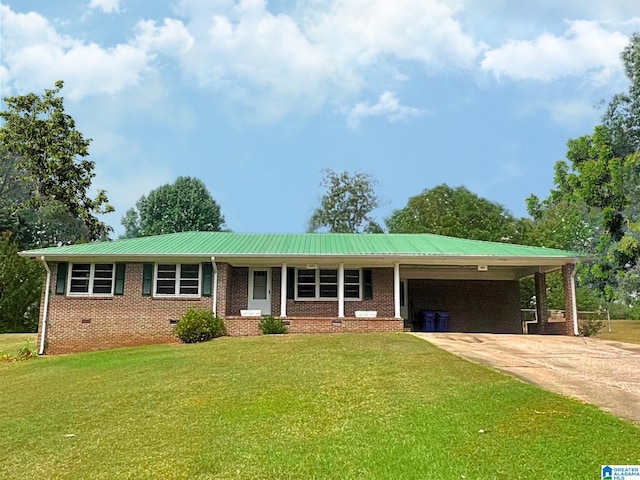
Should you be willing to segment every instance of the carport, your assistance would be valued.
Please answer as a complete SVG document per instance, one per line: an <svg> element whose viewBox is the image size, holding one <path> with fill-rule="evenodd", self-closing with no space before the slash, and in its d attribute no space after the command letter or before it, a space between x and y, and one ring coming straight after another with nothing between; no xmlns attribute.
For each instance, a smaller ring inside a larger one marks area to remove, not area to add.
<svg viewBox="0 0 640 480"><path fill-rule="evenodd" d="M441 332L522 334L522 326L519 293L521 279L534 277L538 324L529 325L529 333L565 335L578 335L577 322L577 309L575 301L575 264L579 258L571 259L571 264L566 257L544 257L537 256L533 258L501 256L468 258L454 257L440 260L438 264L422 264L400 265L401 314L405 321L405 327L414 331L429 331L427 315L446 318L446 323L436 321L436 330ZM549 322L547 299L546 274L562 270L566 313L564 322Z"/></svg>

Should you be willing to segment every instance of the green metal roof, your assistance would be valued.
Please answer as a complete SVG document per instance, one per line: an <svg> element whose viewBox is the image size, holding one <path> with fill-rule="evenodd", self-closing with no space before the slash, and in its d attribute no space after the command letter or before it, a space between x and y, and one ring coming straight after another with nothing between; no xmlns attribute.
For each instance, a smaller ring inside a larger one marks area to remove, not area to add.
<svg viewBox="0 0 640 480"><path fill-rule="evenodd" d="M221 232L183 232L156 236L38 249L21 252L23 256L67 257L90 256L190 256L196 255L222 257L297 257L355 256L466 257L557 258L573 258L586 257L578 253L546 248L462 239L429 234L255 234Z"/></svg>

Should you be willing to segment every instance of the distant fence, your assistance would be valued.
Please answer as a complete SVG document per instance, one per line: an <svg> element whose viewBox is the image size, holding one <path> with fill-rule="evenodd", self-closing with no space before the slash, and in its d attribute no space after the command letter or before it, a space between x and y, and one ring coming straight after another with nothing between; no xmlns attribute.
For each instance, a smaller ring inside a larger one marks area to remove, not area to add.
<svg viewBox="0 0 640 480"><path fill-rule="evenodd" d="M578 311L578 321L590 319L599 319L607 323L608 332L611 333L611 321L608 309L597 311ZM523 334L529 333L529 325L538 323L537 309L521 309L521 317ZM565 310L557 310L550 309L548 323L565 322Z"/></svg>

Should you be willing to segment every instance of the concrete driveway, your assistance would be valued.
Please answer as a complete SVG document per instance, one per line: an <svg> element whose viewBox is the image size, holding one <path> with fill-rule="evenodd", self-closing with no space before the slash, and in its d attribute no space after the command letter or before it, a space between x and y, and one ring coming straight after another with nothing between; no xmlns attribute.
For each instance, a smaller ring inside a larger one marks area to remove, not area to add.
<svg viewBox="0 0 640 480"><path fill-rule="evenodd" d="M524 335L444 333L416 333L414 334L449 352L475 362L487 365L527 382L536 384L546 389L593 404L610 413L640 423L640 345L581 337Z"/></svg>

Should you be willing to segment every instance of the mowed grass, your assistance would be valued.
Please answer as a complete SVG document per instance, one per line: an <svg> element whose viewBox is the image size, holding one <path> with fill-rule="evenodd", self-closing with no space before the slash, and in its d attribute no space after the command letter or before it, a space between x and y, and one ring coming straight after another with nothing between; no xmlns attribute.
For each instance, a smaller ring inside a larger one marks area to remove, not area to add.
<svg viewBox="0 0 640 480"><path fill-rule="evenodd" d="M640 320L611 320L611 334L608 330L608 325L606 321L604 322L604 326L597 337L607 340L612 340L625 342L640 343Z"/></svg>
<svg viewBox="0 0 640 480"><path fill-rule="evenodd" d="M0 355L5 354L9 354L14 358L17 354L18 350L27 344L31 350L36 350L36 345L37 333L12 333L10 334L0 334Z"/></svg>
<svg viewBox="0 0 640 480"><path fill-rule="evenodd" d="M574 479L599 478L601 464L636 464L640 462L640 428L585 404L559 396L443 352L423 340L404 334L338 334L224 338L201 344L154 346L35 359L30 361L0 364L0 478L99 479L300 479L304 478L473 479Z"/></svg>

